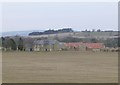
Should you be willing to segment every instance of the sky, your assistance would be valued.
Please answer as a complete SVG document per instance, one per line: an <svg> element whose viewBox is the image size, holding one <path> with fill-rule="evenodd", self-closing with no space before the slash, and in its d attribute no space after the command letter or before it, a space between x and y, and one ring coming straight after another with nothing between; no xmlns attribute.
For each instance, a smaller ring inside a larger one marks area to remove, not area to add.
<svg viewBox="0 0 120 85"><path fill-rule="evenodd" d="M118 30L118 7L117 2L18 2L6 2L8 3L4 3L0 6L2 7L0 11L2 12L2 21L0 21L2 24L2 32L15 31L35 30L42 30L53 29L68 28L72 28L75 30L83 30L87 29L90 30L94 29L109 30Z"/></svg>

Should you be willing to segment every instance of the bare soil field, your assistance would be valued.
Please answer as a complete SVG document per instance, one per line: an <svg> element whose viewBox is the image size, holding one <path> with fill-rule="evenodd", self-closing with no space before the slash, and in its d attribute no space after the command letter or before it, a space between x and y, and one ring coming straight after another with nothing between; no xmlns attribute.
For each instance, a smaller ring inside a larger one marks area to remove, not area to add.
<svg viewBox="0 0 120 85"><path fill-rule="evenodd" d="M5 83L117 83L118 81L118 53L116 52L88 52L70 51L64 51L62 52L3 52L2 55L2 82Z"/></svg>

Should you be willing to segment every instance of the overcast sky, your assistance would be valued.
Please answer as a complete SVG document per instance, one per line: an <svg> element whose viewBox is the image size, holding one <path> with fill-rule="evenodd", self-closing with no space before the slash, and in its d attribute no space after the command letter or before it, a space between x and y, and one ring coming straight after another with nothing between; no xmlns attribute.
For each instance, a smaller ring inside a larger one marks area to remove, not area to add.
<svg viewBox="0 0 120 85"><path fill-rule="evenodd" d="M117 2L75 2L61 2L57 3L53 2L45 2L33 3L26 2L28 3L23 2L25 3L8 3L2 4L2 31L6 32L9 31L16 31L33 30L37 30L56 29L69 27L74 29L75 30L83 30L87 29L92 30L92 29L111 30L118 30L118 7Z"/></svg>

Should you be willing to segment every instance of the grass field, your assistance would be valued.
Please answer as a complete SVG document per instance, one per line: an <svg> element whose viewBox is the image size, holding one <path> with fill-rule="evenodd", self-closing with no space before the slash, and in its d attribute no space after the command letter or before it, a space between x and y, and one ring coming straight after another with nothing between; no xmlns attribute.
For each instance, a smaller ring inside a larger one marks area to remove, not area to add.
<svg viewBox="0 0 120 85"><path fill-rule="evenodd" d="M3 52L2 57L3 62L2 65L3 67L2 72L2 82L5 83L111 83L118 82L118 53L116 52L92 52L67 51L65 52Z"/></svg>
<svg viewBox="0 0 120 85"><path fill-rule="evenodd" d="M2 52L0 52L0 84L2 84Z"/></svg>

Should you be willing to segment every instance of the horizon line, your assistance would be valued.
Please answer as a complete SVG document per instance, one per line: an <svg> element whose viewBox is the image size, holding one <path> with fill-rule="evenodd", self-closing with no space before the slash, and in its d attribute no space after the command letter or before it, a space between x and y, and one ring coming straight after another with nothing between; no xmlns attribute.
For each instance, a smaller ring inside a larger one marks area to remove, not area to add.
<svg viewBox="0 0 120 85"><path fill-rule="evenodd" d="M40 31L53 30L60 30L58 29L50 29L40 30L38 29L34 30L30 29L32 30L19 30L7 31L0 31L0 33L11 32L24 32L27 31L25 32L30 31ZM106 30L101 30L100 28L101 31L120 31L119 29L117 30L110 29ZM71 29L74 31L80 31L81 32L86 30L87 29L83 30L77 30ZM87 31L92 31L93 29L89 30L88 28ZM95 32L98 30L99 30L99 29L95 29L94 28ZM63 29L64 29L64 28L63 27Z"/></svg>

